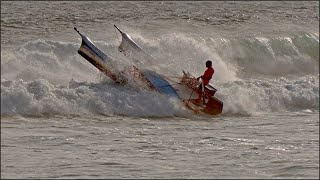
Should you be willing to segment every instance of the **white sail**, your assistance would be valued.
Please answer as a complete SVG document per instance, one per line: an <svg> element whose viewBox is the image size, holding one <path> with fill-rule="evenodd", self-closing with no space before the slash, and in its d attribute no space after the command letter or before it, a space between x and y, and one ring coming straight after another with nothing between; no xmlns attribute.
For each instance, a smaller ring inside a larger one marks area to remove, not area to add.
<svg viewBox="0 0 320 180"><path fill-rule="evenodd" d="M136 66L140 68L145 67L152 66L156 61L156 59L152 56L144 51L140 46L135 43L129 35L123 32L115 25L113 26L121 33L122 39L122 40L118 48L119 51L134 62Z"/></svg>

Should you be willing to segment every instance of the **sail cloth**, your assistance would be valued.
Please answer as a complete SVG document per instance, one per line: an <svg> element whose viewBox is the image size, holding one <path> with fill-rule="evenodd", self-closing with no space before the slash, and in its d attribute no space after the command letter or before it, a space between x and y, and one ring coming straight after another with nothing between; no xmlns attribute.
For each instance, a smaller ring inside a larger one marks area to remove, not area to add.
<svg viewBox="0 0 320 180"><path fill-rule="evenodd" d="M82 43L78 51L79 54L83 57L89 62L97 68L102 72L111 78L112 80L117 81L119 77L118 76L119 72L116 69L112 64L114 63L113 59L112 59L104 53L97 48L92 42L89 38L83 35L75 28L74 28L80 35L82 39Z"/></svg>
<svg viewBox="0 0 320 180"><path fill-rule="evenodd" d="M144 51L140 46L135 43L129 35L123 32L115 25L113 26L121 33L122 39L122 40L118 48L119 51L125 55L125 56L134 61L135 65L139 68L149 67L153 65L156 61L156 59L149 54Z"/></svg>
<svg viewBox="0 0 320 180"><path fill-rule="evenodd" d="M156 90L167 95L171 97L174 97L179 98L179 96L175 89L160 75L154 71L149 70L145 69L141 70L141 72L144 76L153 86Z"/></svg>
<svg viewBox="0 0 320 180"><path fill-rule="evenodd" d="M135 64L138 68L141 73L144 77L151 85L156 90L169 96L179 98L179 96L174 88L166 81L164 77L159 74L155 71L152 70L158 70L157 66L153 65L156 61L156 59L147 53L138 45L133 41L129 35L123 32L115 25L113 26L120 32L122 36L122 40L118 48L120 52L122 52L125 56L134 61Z"/></svg>

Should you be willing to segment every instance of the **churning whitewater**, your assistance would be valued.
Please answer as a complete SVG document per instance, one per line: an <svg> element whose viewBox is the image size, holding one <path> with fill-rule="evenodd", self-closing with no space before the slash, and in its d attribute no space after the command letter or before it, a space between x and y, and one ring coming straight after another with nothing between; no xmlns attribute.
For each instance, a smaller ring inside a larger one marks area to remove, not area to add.
<svg viewBox="0 0 320 180"><path fill-rule="evenodd" d="M184 70L190 71L196 75L201 75L201 71L204 69L202 61L206 59L214 59L215 72L212 84L219 89L216 96L224 100L224 114L250 114L260 112L274 112L304 110L316 110L319 106L318 55L318 35L309 33L298 33L293 35L289 34L273 37L238 37L234 38L214 37L196 37L184 34L171 35L171 37L164 35L156 39L136 38L138 42L158 60L157 64L162 74L173 74L177 76ZM124 87L115 84L98 72L94 67L79 56L77 52L80 42L76 43L40 39L27 42L21 46L17 46L11 49L4 49L1 53L2 88L1 109L1 115L64 115L101 114L105 115L148 116L182 116L188 111L177 101L153 92L149 92L126 86ZM106 53L111 55L120 70L130 64L129 60L117 52L118 41L110 42L106 40L94 42ZM164 67L163 73L160 67Z"/></svg>
<svg viewBox="0 0 320 180"><path fill-rule="evenodd" d="M107 178L152 179L159 178L172 179L183 178L216 179L240 178L247 179L266 178L305 179L312 178L319 179L319 1L311 1L149 1L1 1L1 179L51 178L64 179L68 178L85 179ZM215 73L209 83L218 90L214 96L223 102L223 112L216 116L194 114L178 99L145 89L134 83L118 85L78 54L82 39L73 27L89 38L104 53L113 59L114 68L120 71L136 63L118 51L121 37L114 25L129 35L151 58L150 64L142 68L152 68L175 84L185 71L198 78L206 70L205 62L211 59Z"/></svg>

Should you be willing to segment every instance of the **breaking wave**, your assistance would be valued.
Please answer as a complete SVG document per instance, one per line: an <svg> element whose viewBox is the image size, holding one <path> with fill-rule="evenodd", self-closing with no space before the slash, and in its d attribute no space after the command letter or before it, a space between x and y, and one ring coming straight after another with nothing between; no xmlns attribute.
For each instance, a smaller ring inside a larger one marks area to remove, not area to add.
<svg viewBox="0 0 320 180"><path fill-rule="evenodd" d="M177 33L165 34L149 38L138 32L130 34L137 43L149 53L156 58L155 64L160 67L160 74L181 75L182 70L188 71L198 77L204 70L204 62L208 59L212 59L215 73L210 83L218 89L216 96L224 102L223 114L253 114L259 112L299 111L307 109L318 111L319 105L319 34L300 32L295 34L242 37L201 36L194 34ZM74 115L97 114L109 116L117 115L134 116L184 116L189 115L187 111L179 101L157 93L137 89L130 87L117 85L105 78L90 64L76 53L81 42L66 42L38 39L14 48L1 47L1 115ZM117 61L117 67L121 69L132 63L117 51L118 44L101 41L93 41L101 50ZM90 37L92 35L83 33Z"/></svg>

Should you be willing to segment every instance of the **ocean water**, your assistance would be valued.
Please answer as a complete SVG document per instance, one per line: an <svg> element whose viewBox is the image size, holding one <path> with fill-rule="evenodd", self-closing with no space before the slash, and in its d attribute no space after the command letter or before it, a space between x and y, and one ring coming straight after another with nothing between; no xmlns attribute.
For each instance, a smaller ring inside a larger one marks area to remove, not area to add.
<svg viewBox="0 0 320 180"><path fill-rule="evenodd" d="M97 1L65 2L1 1L1 178L219 178L298 178L319 179L319 1L273 1L263 2L239 1L234 2L150 1L105 2ZM154 64L159 67L159 74L178 76L185 70L198 77L205 69L204 64L207 59L212 60L215 71L211 84L218 89L216 96L225 103L223 111L218 117L190 113L178 100L153 92L116 84L102 74L77 53L82 41L74 27L87 36L104 52L114 59L119 69L132 65L132 61L117 51L121 37L114 28L114 24L127 33L147 52L155 58Z"/></svg>

